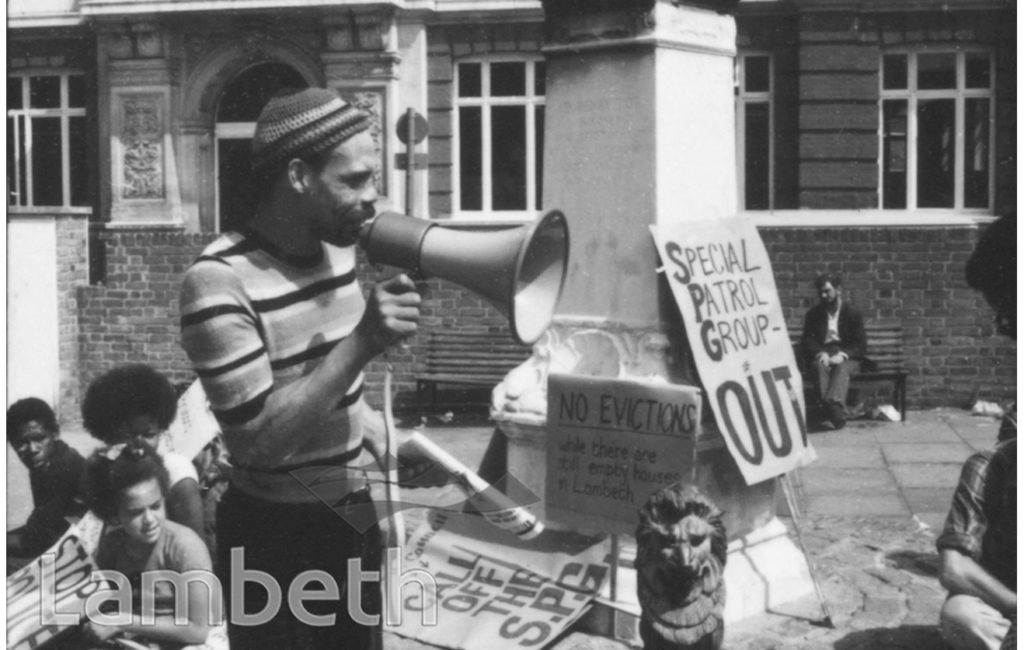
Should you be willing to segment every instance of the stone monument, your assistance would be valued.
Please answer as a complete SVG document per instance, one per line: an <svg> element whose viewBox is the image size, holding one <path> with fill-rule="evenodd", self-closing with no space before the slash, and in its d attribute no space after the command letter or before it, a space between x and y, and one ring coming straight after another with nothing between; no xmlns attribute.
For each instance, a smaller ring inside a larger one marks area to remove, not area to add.
<svg viewBox="0 0 1024 650"><path fill-rule="evenodd" d="M562 511L551 517L544 507L547 434L547 376L552 373L700 386L676 304L658 269L660 262L649 226L736 216L737 204L734 103L735 0L682 3L668 0L544 0L547 68L543 206L564 211L571 231L570 267L558 315L529 361L512 372L494 391L491 413L508 440L508 472L543 497L535 512L550 526L597 533L601 530L592 518ZM737 620L814 592L806 562L776 516L776 480L746 485L705 407L696 447L696 483L723 509L731 546L726 578L729 595L725 621ZM630 570L625 570L604 626L638 613Z"/></svg>

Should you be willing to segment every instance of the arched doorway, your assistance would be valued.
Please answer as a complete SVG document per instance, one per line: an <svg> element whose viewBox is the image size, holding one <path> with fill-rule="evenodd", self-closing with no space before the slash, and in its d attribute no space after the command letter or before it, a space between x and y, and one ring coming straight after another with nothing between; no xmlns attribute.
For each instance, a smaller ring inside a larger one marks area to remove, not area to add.
<svg viewBox="0 0 1024 650"><path fill-rule="evenodd" d="M217 107L215 132L216 142L217 195L216 199L218 231L223 232L238 228L248 220L255 207L255 190L250 167L251 143L256 121L263 106L273 94L284 88L303 88L309 85L299 72L287 64L266 61L247 68L235 76L226 86Z"/></svg>

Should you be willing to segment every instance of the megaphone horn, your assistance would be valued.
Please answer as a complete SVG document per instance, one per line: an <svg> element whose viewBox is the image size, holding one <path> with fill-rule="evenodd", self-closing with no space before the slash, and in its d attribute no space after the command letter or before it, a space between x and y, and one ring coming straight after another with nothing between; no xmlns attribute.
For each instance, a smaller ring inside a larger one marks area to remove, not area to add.
<svg viewBox="0 0 1024 650"><path fill-rule="evenodd" d="M496 231L470 231L442 226L436 223L392 212L381 213L363 225L359 243L366 252L369 262L402 268L423 276L447 279L487 298L509 319L513 336L522 343L531 344L540 338L551 322L563 288L568 262L569 233L566 219L560 211L551 210L530 224Z"/></svg>

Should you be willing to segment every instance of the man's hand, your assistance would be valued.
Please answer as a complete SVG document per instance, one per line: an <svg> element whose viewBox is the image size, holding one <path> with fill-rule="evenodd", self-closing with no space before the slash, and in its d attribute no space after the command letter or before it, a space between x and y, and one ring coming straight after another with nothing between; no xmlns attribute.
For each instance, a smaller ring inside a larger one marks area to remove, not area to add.
<svg viewBox="0 0 1024 650"><path fill-rule="evenodd" d="M406 274L400 274L375 285L370 295L365 312L357 330L376 354L382 352L394 342L412 335L416 332L420 315L421 297L414 282Z"/></svg>
<svg viewBox="0 0 1024 650"><path fill-rule="evenodd" d="M847 357L841 353L837 353L831 356L828 360L831 365L839 365L845 361Z"/></svg>
<svg viewBox="0 0 1024 650"><path fill-rule="evenodd" d="M442 486L451 482L452 476L433 459L426 455L415 444L408 444L412 433L402 429L395 429L397 452L392 451L398 458L398 482L405 487L417 488ZM373 411L364 417L364 444L376 458L383 459L386 447L386 432L382 414Z"/></svg>
<svg viewBox="0 0 1024 650"><path fill-rule="evenodd" d="M816 355L816 359L817 363L823 367L828 367L830 363L830 358L827 352L821 351Z"/></svg>

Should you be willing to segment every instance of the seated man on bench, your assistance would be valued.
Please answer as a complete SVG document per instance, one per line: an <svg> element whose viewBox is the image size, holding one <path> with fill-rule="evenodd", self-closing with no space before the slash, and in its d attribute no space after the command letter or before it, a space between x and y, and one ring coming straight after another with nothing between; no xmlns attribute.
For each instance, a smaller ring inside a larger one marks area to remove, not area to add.
<svg viewBox="0 0 1024 650"><path fill-rule="evenodd" d="M842 300L842 280L838 274L824 273L816 277L815 284L820 302L808 311L805 318L801 344L808 368L813 368L818 380L819 398L834 429L842 429L846 421L845 405L851 377L859 371L866 352L866 337L862 315L853 307Z"/></svg>

